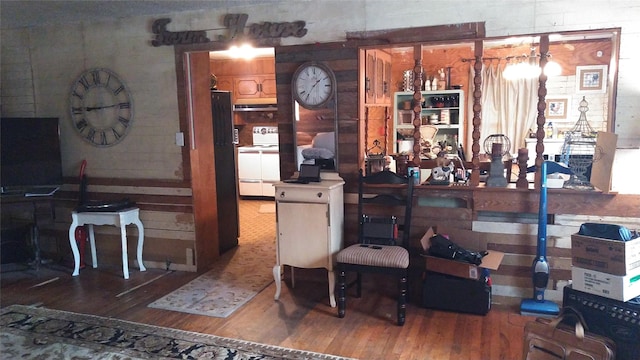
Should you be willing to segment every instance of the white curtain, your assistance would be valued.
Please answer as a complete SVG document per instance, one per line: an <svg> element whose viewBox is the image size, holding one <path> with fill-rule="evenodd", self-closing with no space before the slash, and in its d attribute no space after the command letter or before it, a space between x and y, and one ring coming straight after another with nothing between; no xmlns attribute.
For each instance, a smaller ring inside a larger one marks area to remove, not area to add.
<svg viewBox="0 0 640 360"><path fill-rule="evenodd" d="M507 80L503 77L504 68L503 64L483 64L482 70L481 101L482 106L480 132L480 154L485 153L483 142L491 134L505 134L511 142L510 154L517 158L517 149L525 147L525 140L530 129L536 131L537 103L538 78ZM470 158L471 152L473 125L473 104L472 95L474 90L473 81L475 70L470 65L469 74L469 98L467 116L468 121L466 142L467 158Z"/></svg>

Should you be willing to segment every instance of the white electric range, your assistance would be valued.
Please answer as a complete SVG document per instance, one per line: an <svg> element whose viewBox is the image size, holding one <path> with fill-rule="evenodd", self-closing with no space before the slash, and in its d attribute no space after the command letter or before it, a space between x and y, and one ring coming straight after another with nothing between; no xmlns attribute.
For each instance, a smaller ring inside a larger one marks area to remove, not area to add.
<svg viewBox="0 0 640 360"><path fill-rule="evenodd" d="M278 128L275 126L256 126L252 128L253 145L249 146L242 146L238 148L238 164L239 196L262 196L273 197L275 194L275 189L272 185L280 181L280 173Z"/></svg>

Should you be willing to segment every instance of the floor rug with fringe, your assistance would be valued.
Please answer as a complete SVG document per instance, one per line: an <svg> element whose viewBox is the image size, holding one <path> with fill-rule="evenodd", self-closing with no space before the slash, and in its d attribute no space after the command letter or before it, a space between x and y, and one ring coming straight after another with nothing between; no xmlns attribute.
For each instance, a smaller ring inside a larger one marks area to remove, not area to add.
<svg viewBox="0 0 640 360"><path fill-rule="evenodd" d="M21 305L13 305L3 309L0 313L0 351L2 358L11 359L224 359L228 360L269 359L307 359L312 360L333 359L338 360L343 358L330 355L298 350L228 338L173 329L96 316Z"/></svg>

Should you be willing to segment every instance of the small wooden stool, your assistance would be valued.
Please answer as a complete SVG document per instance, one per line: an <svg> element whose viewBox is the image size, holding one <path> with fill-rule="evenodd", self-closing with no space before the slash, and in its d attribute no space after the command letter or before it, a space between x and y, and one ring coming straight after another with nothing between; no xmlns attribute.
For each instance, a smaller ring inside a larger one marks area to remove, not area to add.
<svg viewBox="0 0 640 360"><path fill-rule="evenodd" d="M78 226L87 225L91 249L92 261L92 266L97 269L97 261L94 230L93 225L112 225L121 228L122 256L124 278L129 279L128 259L126 229L126 225L133 224L138 227L137 260L139 265L140 271L146 271L142 261L142 257L144 238L144 228L142 223L139 218L139 208L129 208L111 212L72 212L72 223L69 230L69 239L74 258L74 270L71 276L79 276L80 256L77 244L75 238L75 231Z"/></svg>

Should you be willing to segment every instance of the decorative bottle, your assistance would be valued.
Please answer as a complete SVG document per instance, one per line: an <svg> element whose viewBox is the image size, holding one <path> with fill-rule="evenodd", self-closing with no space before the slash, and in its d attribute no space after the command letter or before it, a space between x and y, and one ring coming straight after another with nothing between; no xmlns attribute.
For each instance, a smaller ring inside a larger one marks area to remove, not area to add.
<svg viewBox="0 0 640 360"><path fill-rule="evenodd" d="M546 138L550 138L549 139L553 137L554 129L552 122L549 122L546 128Z"/></svg>

